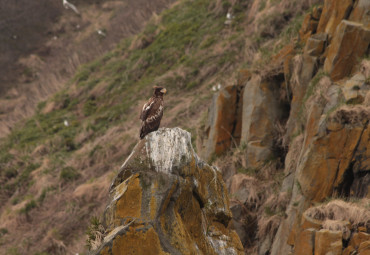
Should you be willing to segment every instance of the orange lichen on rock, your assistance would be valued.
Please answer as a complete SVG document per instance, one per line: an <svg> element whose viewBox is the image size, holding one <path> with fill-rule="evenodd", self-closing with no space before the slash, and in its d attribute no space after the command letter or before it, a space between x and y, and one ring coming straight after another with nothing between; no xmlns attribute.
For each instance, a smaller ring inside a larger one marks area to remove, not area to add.
<svg viewBox="0 0 370 255"><path fill-rule="evenodd" d="M298 237L297 241L295 243L295 247L294 254L299 255L312 255L314 250L315 240L315 234L316 230L311 228L303 231L302 231Z"/></svg>
<svg viewBox="0 0 370 255"><path fill-rule="evenodd" d="M330 35L328 36L333 36L334 33L338 25L342 20L347 18L349 16L351 9L353 5L353 0L325 0L319 23L317 29L317 33L325 32L326 33Z"/></svg>
<svg viewBox="0 0 370 255"><path fill-rule="evenodd" d="M243 247L237 235L229 226L231 215L226 187L219 172L214 168L200 160L191 146L190 134L180 129L163 129L149 134L134 148L144 148L134 152L124 164L113 183L111 190L111 201L104 215L106 227L108 230L103 243L94 254L190 254L228 254L232 255L243 254ZM147 162L149 166L142 168L143 162Z"/></svg>
<svg viewBox="0 0 370 255"><path fill-rule="evenodd" d="M347 76L353 73L353 69L358 62L361 58L366 52L368 48L370 41L370 30L362 25L364 24L343 20L339 25L337 29L331 42L325 62L324 67L325 72L329 73L331 78L335 81Z"/></svg>
<svg viewBox="0 0 370 255"><path fill-rule="evenodd" d="M316 231L315 240L315 248L314 255L321 255L325 254L340 255L342 254L342 233L339 231L334 231L324 230L324 229L317 232Z"/></svg>
<svg viewBox="0 0 370 255"><path fill-rule="evenodd" d="M130 227L130 231L128 231L123 235L118 235L113 241L111 251L112 252L108 254L121 255L148 254L149 255L168 255L170 253L164 252L160 244L160 241L157 234L153 228L149 228L148 230L142 230L138 228L135 229Z"/></svg>
<svg viewBox="0 0 370 255"><path fill-rule="evenodd" d="M127 185L128 186L126 191L121 198L117 201L116 208L116 217L120 218L124 218L129 216L132 217L140 217L141 213L140 211L141 209L141 203L142 189L140 185L140 181L138 177L132 179Z"/></svg>
<svg viewBox="0 0 370 255"><path fill-rule="evenodd" d="M207 127L205 147L202 154L206 158L210 158L212 154L220 155L234 143L239 144L241 133L242 95L242 86L234 85L230 85L220 89L218 93L214 95L213 102L209 114L209 122Z"/></svg>

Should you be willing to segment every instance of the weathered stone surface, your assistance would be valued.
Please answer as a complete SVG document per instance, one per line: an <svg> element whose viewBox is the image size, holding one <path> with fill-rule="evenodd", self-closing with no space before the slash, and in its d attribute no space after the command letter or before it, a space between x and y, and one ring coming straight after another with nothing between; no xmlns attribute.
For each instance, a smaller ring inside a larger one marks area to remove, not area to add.
<svg viewBox="0 0 370 255"><path fill-rule="evenodd" d="M272 155L272 139L274 124L282 116L282 108L276 97L276 94L278 90L278 85L268 81L262 81L260 76L254 76L247 84L244 89L243 98L242 130L241 139L241 144L247 144L246 155L248 167L258 168L266 160Z"/></svg>
<svg viewBox="0 0 370 255"><path fill-rule="evenodd" d="M299 121L298 119L302 108L302 102L307 90L309 83L316 72L317 66L317 58L305 54L303 55L298 55L293 58L290 65L292 70L291 72L292 74L289 82L291 90L292 96L290 113L289 118L287 124L287 129L286 136L290 137L297 132Z"/></svg>
<svg viewBox="0 0 370 255"><path fill-rule="evenodd" d="M315 240L315 248L314 255L325 255L329 254L336 255L341 255L342 253L342 233L339 231L331 231L324 229L317 232L316 231Z"/></svg>
<svg viewBox="0 0 370 255"><path fill-rule="evenodd" d="M366 85L365 83L366 77L362 74L357 74L350 78L350 79L346 80L342 86L342 90L346 103L358 104L363 102L365 98L367 93L370 89L370 86Z"/></svg>
<svg viewBox="0 0 370 255"><path fill-rule="evenodd" d="M355 250L352 246L347 246L349 247L346 247L343 251L342 255L352 255Z"/></svg>
<svg viewBox="0 0 370 255"><path fill-rule="evenodd" d="M295 244L294 254L299 255L313 255L315 242L315 236L316 230L311 228L307 229L305 229L305 230L301 232Z"/></svg>
<svg viewBox="0 0 370 255"><path fill-rule="evenodd" d="M122 166L120 171L112 183L110 190L111 199L104 214L104 225L108 233L105 237L102 246L93 254L209 254L243 254L243 248L237 235L229 226L231 215L226 187L218 170L200 160L192 148L190 134L178 128L172 129L160 129L149 134L135 146L131 154Z"/></svg>
<svg viewBox="0 0 370 255"><path fill-rule="evenodd" d="M236 203L231 201L230 206L230 208L232 212L232 224L234 229L238 235L240 239L243 246L247 243L248 239L247 233L247 229L245 225L243 209L241 203Z"/></svg>
<svg viewBox="0 0 370 255"><path fill-rule="evenodd" d="M241 124L242 102L242 87L240 86L231 85L222 89L216 94L215 94L209 111L208 122L206 129L206 139L201 155L208 160L213 154L220 155L234 143L239 144L241 133Z"/></svg>
<svg viewBox="0 0 370 255"><path fill-rule="evenodd" d="M322 33L318 34L315 34L308 38L307 42L304 49L304 53L311 56L319 56L324 52L327 42L328 37L326 33Z"/></svg>
<svg viewBox="0 0 370 255"><path fill-rule="evenodd" d="M320 19L317 29L317 33L325 32L326 33L330 35L328 36L333 36L334 33L337 28L338 24L344 19L345 19L349 16L351 9L353 5L353 1L351 0L325 0L324 5Z"/></svg>
<svg viewBox="0 0 370 255"><path fill-rule="evenodd" d="M359 255L370 255L370 241L364 241L366 242L362 242L359 247L358 250Z"/></svg>
<svg viewBox="0 0 370 255"><path fill-rule="evenodd" d="M370 28L370 11L369 13L370 7L370 1L366 0L356 0L353 9L350 15L349 20L361 23Z"/></svg>
<svg viewBox="0 0 370 255"><path fill-rule="evenodd" d="M370 234L369 234L362 232L357 232L359 233L354 233L350 241L350 245L355 248L357 249L363 242L370 241Z"/></svg>
<svg viewBox="0 0 370 255"><path fill-rule="evenodd" d="M299 31L299 39L302 43L306 43L307 39L312 35L315 34L318 26L320 17L322 12L322 7L314 7L312 13L308 13L305 17L302 24L301 28Z"/></svg>
<svg viewBox="0 0 370 255"><path fill-rule="evenodd" d="M301 229L303 230L307 229L311 229L320 230L322 227L323 222L319 220L317 220L307 215L306 211L304 214L303 212L302 218Z"/></svg>
<svg viewBox="0 0 370 255"><path fill-rule="evenodd" d="M356 149L363 136L364 131L368 128L365 119L368 118L366 109L356 111L351 108L341 108L334 113L332 118L326 122L322 122L319 128L327 131L319 136L313 130L311 142L307 144L307 148L300 158L300 162L297 168L297 178L305 197L313 201L318 202L333 194L334 189L340 189L341 185L344 181L344 173L349 168L356 151ZM323 127L333 126L332 122L337 123L338 129L331 131ZM338 193L346 192L342 190ZM349 123L346 125L343 123Z"/></svg>
<svg viewBox="0 0 370 255"><path fill-rule="evenodd" d="M368 48L370 41L370 30L359 23L343 20L339 25L333 38L328 51L327 57L324 64L324 68L325 72L329 73L331 77L334 81L338 80L351 74L354 70L354 68L357 63L366 52Z"/></svg>
<svg viewBox="0 0 370 255"><path fill-rule="evenodd" d="M258 196L257 192L258 184L257 180L253 177L243 174L239 173L235 175L234 175L231 180L230 190L230 194L232 194L234 199L235 199L244 204L245 203L249 202L253 204L253 203L257 202Z"/></svg>

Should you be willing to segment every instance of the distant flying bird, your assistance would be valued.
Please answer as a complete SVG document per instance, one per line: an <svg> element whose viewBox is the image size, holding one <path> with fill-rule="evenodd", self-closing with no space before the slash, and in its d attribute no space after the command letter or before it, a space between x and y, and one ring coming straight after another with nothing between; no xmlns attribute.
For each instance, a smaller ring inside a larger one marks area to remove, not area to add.
<svg viewBox="0 0 370 255"><path fill-rule="evenodd" d="M158 130L162 116L163 116L164 105L163 96L167 92L165 88L158 86L154 86L153 88L154 90L153 95L149 100L143 107L141 112L140 119L142 120L142 124L140 132L140 138L142 139L149 133Z"/></svg>
<svg viewBox="0 0 370 255"><path fill-rule="evenodd" d="M96 30L99 35L105 37L106 35L101 29L97 29L99 30Z"/></svg>
<svg viewBox="0 0 370 255"><path fill-rule="evenodd" d="M65 8L66 9L72 9L76 14L80 15L80 13L76 7L72 4L67 1L68 0L63 0L63 5Z"/></svg>
<svg viewBox="0 0 370 255"><path fill-rule="evenodd" d="M67 128L69 125L69 124L68 120L64 120L64 124Z"/></svg>

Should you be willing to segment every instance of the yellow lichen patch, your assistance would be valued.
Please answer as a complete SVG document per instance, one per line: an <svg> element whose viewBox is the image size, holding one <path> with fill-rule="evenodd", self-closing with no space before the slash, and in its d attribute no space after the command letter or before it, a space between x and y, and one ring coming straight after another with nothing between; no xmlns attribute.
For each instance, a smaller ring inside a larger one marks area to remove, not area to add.
<svg viewBox="0 0 370 255"><path fill-rule="evenodd" d="M131 228L127 233L121 236L117 236L117 238L113 241L112 250L112 254L117 255L131 255L135 254L135 255L139 254L152 255L162 255L169 254L162 250L158 236L156 232L151 228L145 232L143 231L139 231L136 229Z"/></svg>
<svg viewBox="0 0 370 255"><path fill-rule="evenodd" d="M110 247L106 247L102 249L99 254L102 255L110 255L109 248Z"/></svg>
<svg viewBox="0 0 370 255"><path fill-rule="evenodd" d="M116 207L116 217L120 218L131 217L135 217L139 218L141 214L142 189L140 185L140 181L138 177L140 175L136 174L138 175L133 176L132 180L129 181L127 190L117 202Z"/></svg>
<svg viewBox="0 0 370 255"><path fill-rule="evenodd" d="M164 230L170 238L171 244L183 254L196 254L196 244L201 243L198 239L203 237L201 230L201 213L199 204L196 200L192 195L191 188L189 184L188 186L184 187L183 192L177 200L175 205L174 212L175 220L171 219L168 222L168 217L161 217L162 226L164 226Z"/></svg>

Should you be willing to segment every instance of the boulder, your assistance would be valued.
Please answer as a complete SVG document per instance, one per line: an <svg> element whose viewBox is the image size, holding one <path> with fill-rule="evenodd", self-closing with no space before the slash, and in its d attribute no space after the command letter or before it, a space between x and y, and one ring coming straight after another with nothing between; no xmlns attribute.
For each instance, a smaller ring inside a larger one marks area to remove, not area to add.
<svg viewBox="0 0 370 255"><path fill-rule="evenodd" d="M315 242L315 236L316 230L311 228L307 229L305 229L305 230L301 232L296 241L294 250L294 254L299 255L313 255Z"/></svg>
<svg viewBox="0 0 370 255"><path fill-rule="evenodd" d="M328 50L327 57L324 64L324 71L328 73L332 79L332 80L336 81L341 79L349 75L354 72L355 66L362 57L367 51L370 41L370 29L365 27L360 23L343 20L339 25L332 40Z"/></svg>
<svg viewBox="0 0 370 255"><path fill-rule="evenodd" d="M325 0L319 23L317 29L317 33L321 33L324 32L328 34L331 38L334 34L335 30L336 30L338 25L342 20L347 18L349 15L353 5L353 0Z"/></svg>
<svg viewBox="0 0 370 255"><path fill-rule="evenodd" d="M213 154L220 155L234 143L234 145L238 145L240 140L241 134L242 93L242 86L230 85L223 88L213 97L212 104L209 110L208 121L206 128L206 139L200 154L207 160L211 158Z"/></svg>
<svg viewBox="0 0 370 255"><path fill-rule="evenodd" d="M103 243L93 254L236 254L243 254L243 247L236 233L229 226L231 215L226 187L218 170L202 161L192 149L190 133L178 128L169 129L165 128L149 134L135 146L131 154L124 163L111 185L109 202L104 213L103 222L106 232Z"/></svg>
<svg viewBox="0 0 370 255"><path fill-rule="evenodd" d="M332 231L324 229L317 232L316 231L315 240L314 255L325 255L329 254L334 255L341 255L342 253L342 232L338 231Z"/></svg>
<svg viewBox="0 0 370 255"><path fill-rule="evenodd" d="M261 77L256 75L252 77L250 81L245 86L243 94L242 126L241 140L240 143L246 145L246 153L247 167L256 168L260 167L264 162L270 158L273 154L272 150L273 140L274 125L281 117L283 113L281 104L276 97L279 87L274 81L262 80Z"/></svg>
<svg viewBox="0 0 370 255"><path fill-rule="evenodd" d="M366 0L356 0L350 15L349 18L349 20L357 22L364 24L367 28L370 28L370 11L369 13L370 7L370 1Z"/></svg>

